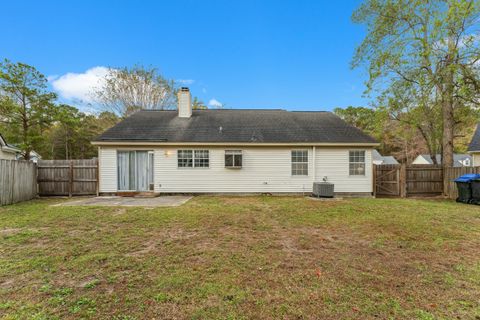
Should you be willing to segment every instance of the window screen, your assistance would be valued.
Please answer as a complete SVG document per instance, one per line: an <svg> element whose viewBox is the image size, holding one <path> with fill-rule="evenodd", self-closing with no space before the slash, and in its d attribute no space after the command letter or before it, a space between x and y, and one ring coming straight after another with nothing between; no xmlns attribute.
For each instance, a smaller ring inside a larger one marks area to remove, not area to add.
<svg viewBox="0 0 480 320"><path fill-rule="evenodd" d="M356 150L358 151L349 151L349 175L353 176L354 175L365 175L365 151L360 151Z"/></svg>
<svg viewBox="0 0 480 320"><path fill-rule="evenodd" d="M242 166L242 151L240 150L226 150L225 153L225 167L230 168L241 168Z"/></svg>
<svg viewBox="0 0 480 320"><path fill-rule="evenodd" d="M187 167L194 168L192 167L199 168L209 168L209 150L177 150L178 166L180 168L189 168Z"/></svg>
<svg viewBox="0 0 480 320"><path fill-rule="evenodd" d="M209 151L207 150L195 150L194 153L194 167L209 167Z"/></svg>
<svg viewBox="0 0 480 320"><path fill-rule="evenodd" d="M191 150L178 150L177 153L178 163L178 167L193 167L193 151Z"/></svg>
<svg viewBox="0 0 480 320"><path fill-rule="evenodd" d="M308 174L308 150L292 150L291 155L291 161L292 167L291 174L294 175L303 175L307 176Z"/></svg>

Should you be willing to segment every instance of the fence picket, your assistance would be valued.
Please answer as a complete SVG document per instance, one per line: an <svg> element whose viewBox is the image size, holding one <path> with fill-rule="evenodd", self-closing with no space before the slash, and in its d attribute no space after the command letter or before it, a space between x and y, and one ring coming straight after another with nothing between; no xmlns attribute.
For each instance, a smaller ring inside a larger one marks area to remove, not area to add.
<svg viewBox="0 0 480 320"><path fill-rule="evenodd" d="M453 180L459 176L466 173L480 173L480 167L458 167L444 168L438 165L414 165L410 166L400 165L375 165L374 170L375 194L379 196L398 196L402 197L420 195L440 195L444 194L448 199L456 199L457 195L456 187Z"/></svg>
<svg viewBox="0 0 480 320"><path fill-rule="evenodd" d="M0 206L11 204L32 199L37 196L36 167L35 163L28 161L10 160L0 159Z"/></svg>
<svg viewBox="0 0 480 320"><path fill-rule="evenodd" d="M451 167L445 169L444 177L445 185L445 196L450 199L457 199L458 195L457 189L454 181L458 177L464 174L473 173L480 173L480 167Z"/></svg>
<svg viewBox="0 0 480 320"><path fill-rule="evenodd" d="M40 160L38 163L38 176L39 194L43 196L64 195L62 196L85 195L93 195L97 194L98 176L98 163L97 159L81 159L77 160Z"/></svg>

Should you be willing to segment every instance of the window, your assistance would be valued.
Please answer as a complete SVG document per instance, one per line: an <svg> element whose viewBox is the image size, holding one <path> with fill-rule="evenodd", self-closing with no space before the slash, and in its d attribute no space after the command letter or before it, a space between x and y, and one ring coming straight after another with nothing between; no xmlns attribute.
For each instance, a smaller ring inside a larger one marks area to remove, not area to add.
<svg viewBox="0 0 480 320"><path fill-rule="evenodd" d="M209 150L177 150L178 168L192 168L194 167L199 168L203 167L204 168L209 168Z"/></svg>
<svg viewBox="0 0 480 320"><path fill-rule="evenodd" d="M242 166L242 150L226 150L225 153L225 167L228 168L241 168Z"/></svg>
<svg viewBox="0 0 480 320"><path fill-rule="evenodd" d="M193 167L193 151L191 150L178 150L177 153L178 163L178 167Z"/></svg>
<svg viewBox="0 0 480 320"><path fill-rule="evenodd" d="M307 176L308 174L308 150L292 150L291 154L292 174L293 176L300 175Z"/></svg>
<svg viewBox="0 0 480 320"><path fill-rule="evenodd" d="M365 151L349 151L349 175L353 176L354 175L365 175Z"/></svg>
<svg viewBox="0 0 480 320"><path fill-rule="evenodd" d="M194 153L194 167L209 167L209 151L207 150L195 150Z"/></svg>
<svg viewBox="0 0 480 320"><path fill-rule="evenodd" d="M118 191L147 191L152 189L154 177L153 172L153 151L117 151L117 161Z"/></svg>

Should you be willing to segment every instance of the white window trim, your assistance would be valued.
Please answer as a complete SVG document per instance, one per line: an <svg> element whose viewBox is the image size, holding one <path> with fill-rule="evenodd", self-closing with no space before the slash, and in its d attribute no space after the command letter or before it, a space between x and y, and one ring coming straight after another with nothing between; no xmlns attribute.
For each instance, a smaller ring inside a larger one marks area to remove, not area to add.
<svg viewBox="0 0 480 320"><path fill-rule="evenodd" d="M209 169L210 167L210 150L208 149L177 149L176 155L177 169L182 170L201 169ZM178 155L179 151L192 151L192 166L190 167L180 167L178 163ZM195 151L207 151L208 155L208 166L195 166Z"/></svg>
<svg viewBox="0 0 480 320"><path fill-rule="evenodd" d="M226 169L240 169L243 167L243 150L239 150L237 149L235 150L225 150L224 155L224 165ZM233 164L232 166L228 166L226 163L225 157L228 155L232 155L233 157ZM242 164L240 166L236 166L235 163L235 156L239 156L237 155L241 156L241 162Z"/></svg>
<svg viewBox="0 0 480 320"><path fill-rule="evenodd" d="M366 161L367 155L366 150L362 149L350 149L352 150L348 150L348 155L347 153L348 161L348 175L353 178L357 177L361 178L366 177L366 173L367 169ZM350 164L361 164L363 163L364 165L364 170L363 174L353 174L353 176L350 172ZM350 159L350 152L363 152L364 154L364 161L362 162L351 162Z"/></svg>
<svg viewBox="0 0 480 320"><path fill-rule="evenodd" d="M301 178L308 177L310 174L310 163L309 158L310 154L309 149L291 149L290 152L290 174L292 178ZM305 162L294 162L297 163L307 164L307 174L298 174L294 175L292 166L293 164L292 153L295 151L303 151L307 152L307 161Z"/></svg>
<svg viewBox="0 0 480 320"><path fill-rule="evenodd" d="M149 153L153 155L153 171L155 166L155 154L154 150L150 149L138 149L126 148L122 148L120 149L116 149L115 151L116 155L115 160L116 158L116 170L117 184L116 186L117 192L138 192L138 190L134 189L123 190L119 189L119 184L118 186L119 181L118 170L118 153L121 152L147 152L147 157L149 157ZM148 185L152 184L155 185L155 172L154 170L153 172L153 181ZM136 156L134 157L135 161L135 171L136 173L137 164L137 160ZM152 190L147 190L147 192L150 191L154 191ZM150 161L150 158L147 160Z"/></svg>

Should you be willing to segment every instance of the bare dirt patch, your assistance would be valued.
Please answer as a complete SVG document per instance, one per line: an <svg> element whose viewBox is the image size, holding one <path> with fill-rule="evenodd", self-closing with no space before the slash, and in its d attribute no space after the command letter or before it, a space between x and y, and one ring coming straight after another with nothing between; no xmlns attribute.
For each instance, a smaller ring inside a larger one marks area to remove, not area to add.
<svg viewBox="0 0 480 320"><path fill-rule="evenodd" d="M165 318L178 319L242 318L267 319L476 319L480 314L478 295L480 291L480 208L462 206L447 202L363 199L326 202L292 197L198 197L186 205L175 208L146 210L142 209L75 207L49 207L38 213L39 207L26 208L22 223L31 218L32 228L14 228L19 224L14 215L8 215L8 221L3 221L7 235L1 243L0 294L0 315L9 318L26 318L99 319L115 317L121 319ZM55 225L54 232L21 233L26 230L40 230Z"/></svg>

